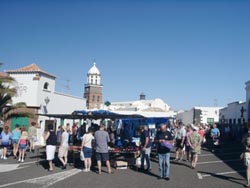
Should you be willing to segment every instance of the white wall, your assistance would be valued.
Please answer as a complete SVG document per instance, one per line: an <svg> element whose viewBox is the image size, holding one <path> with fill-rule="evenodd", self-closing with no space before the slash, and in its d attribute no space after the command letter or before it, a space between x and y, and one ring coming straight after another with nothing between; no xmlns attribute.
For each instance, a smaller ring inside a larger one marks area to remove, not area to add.
<svg viewBox="0 0 250 188"><path fill-rule="evenodd" d="M47 76L43 74L41 74L40 80L32 80L37 75L34 73L30 73L20 74L22 73L14 74L13 73L9 75L16 79L15 85L22 89L20 89L17 96L13 98L13 103L22 102L26 102L27 106L36 107L40 108L38 112L40 114L71 114L73 111L86 109L86 100L82 98L72 96L55 92L55 79ZM40 127L37 132L40 143L43 143L42 135L44 131L45 125L45 120L50 118L43 116L39 116L37 122ZM47 82L49 85L49 90L44 90L44 84ZM73 124L73 120L65 120L64 124L69 123ZM47 105L44 98L50 99ZM60 119L57 119L57 125L60 125Z"/></svg>
<svg viewBox="0 0 250 188"><path fill-rule="evenodd" d="M159 108L166 112L169 111L170 111L170 107L161 99L156 99L152 100L140 100L136 101L120 102L115 102L110 104L109 109L114 110L116 110L120 108L126 108L124 109L131 108L135 108L139 111L145 110L149 108Z"/></svg>
<svg viewBox="0 0 250 188"><path fill-rule="evenodd" d="M214 120L214 122L219 122L219 110L223 108L219 107L195 107L195 109L200 109L202 113L201 116L201 122L202 124L206 124L208 123L207 120L209 118L213 118Z"/></svg>
<svg viewBox="0 0 250 188"><path fill-rule="evenodd" d="M16 97L13 97L13 103L24 102L28 105L26 106L39 106L39 104L37 102L38 84L38 81L32 79L37 74L33 73L29 73L31 74L10 74L10 76L14 78L16 81L14 84L15 88L16 86L17 88L18 93Z"/></svg>
<svg viewBox="0 0 250 188"><path fill-rule="evenodd" d="M238 121L238 119L241 119L241 112L242 106L246 111L247 107L247 106L245 102L235 102L228 104L228 106L220 110L220 121L222 121L224 116L224 119L225 123L229 123L229 119L232 119L233 122L233 119L236 119L236 124ZM244 112L244 117L243 117L246 121L247 119L247 112Z"/></svg>

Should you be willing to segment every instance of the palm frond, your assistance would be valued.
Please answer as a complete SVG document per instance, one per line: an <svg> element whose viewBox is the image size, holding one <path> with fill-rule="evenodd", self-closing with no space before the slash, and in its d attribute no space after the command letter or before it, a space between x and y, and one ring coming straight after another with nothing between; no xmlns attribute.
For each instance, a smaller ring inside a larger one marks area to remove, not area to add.
<svg viewBox="0 0 250 188"><path fill-rule="evenodd" d="M16 95L17 92L16 88L4 87L0 87L0 96L8 95L12 97Z"/></svg>
<svg viewBox="0 0 250 188"><path fill-rule="evenodd" d="M33 113L29 112L13 112L15 113L10 113L5 116L5 120L8 120L14 117L24 117L33 118L31 119L35 118L35 115Z"/></svg>

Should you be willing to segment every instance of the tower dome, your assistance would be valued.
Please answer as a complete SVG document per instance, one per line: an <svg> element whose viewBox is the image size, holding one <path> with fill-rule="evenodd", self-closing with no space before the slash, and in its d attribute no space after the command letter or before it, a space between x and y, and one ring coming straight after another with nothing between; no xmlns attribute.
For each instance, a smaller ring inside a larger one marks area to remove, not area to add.
<svg viewBox="0 0 250 188"><path fill-rule="evenodd" d="M96 66L96 64L94 61L93 65L89 70L87 76L87 84L92 85L101 85L101 75L99 70Z"/></svg>
<svg viewBox="0 0 250 188"><path fill-rule="evenodd" d="M92 67L89 70L87 74L87 83L85 84L84 93L84 97L86 100L86 105L88 109L100 109L102 102L102 87L103 87L101 83L101 75L99 70L96 66L96 63L94 62Z"/></svg>
<svg viewBox="0 0 250 188"><path fill-rule="evenodd" d="M92 67L89 69L88 74L89 75L100 75L100 71L99 70L96 66L96 63L94 62Z"/></svg>

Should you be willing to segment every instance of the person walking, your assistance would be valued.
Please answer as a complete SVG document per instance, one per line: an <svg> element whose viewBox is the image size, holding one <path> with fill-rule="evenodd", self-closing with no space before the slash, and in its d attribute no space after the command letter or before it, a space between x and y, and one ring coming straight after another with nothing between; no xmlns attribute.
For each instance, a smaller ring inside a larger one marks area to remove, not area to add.
<svg viewBox="0 0 250 188"><path fill-rule="evenodd" d="M102 123L99 130L95 132L94 136L95 140L96 148L96 157L98 168L98 172L101 176L102 171L101 166L102 166L102 162L106 162L106 165L108 169L108 173L111 174L112 174L109 158L108 144L110 141L110 139L108 134L105 130L105 127Z"/></svg>
<svg viewBox="0 0 250 188"><path fill-rule="evenodd" d="M141 126L140 129L140 133L141 133L140 137L141 147L140 145L141 149L141 170L144 171L144 163L146 159L147 168L146 171L150 171L151 169L150 155L151 151L151 143L149 133L147 129L147 126Z"/></svg>
<svg viewBox="0 0 250 188"><path fill-rule="evenodd" d="M191 148L191 168L194 169L195 169L198 161L198 155L200 155L201 149L201 145L202 139L198 132L199 128L196 126L192 125L193 131L188 138L188 141Z"/></svg>
<svg viewBox="0 0 250 188"><path fill-rule="evenodd" d="M63 166L62 167L63 170L67 168L68 155L68 151L69 143L68 145L69 139L69 134L66 129L66 126L62 126L61 129L62 132L60 141L60 145L58 155L59 159L62 163ZM57 140L58 142L58 137Z"/></svg>
<svg viewBox="0 0 250 188"><path fill-rule="evenodd" d="M7 160L7 149L10 145L11 138L11 134L9 130L9 127L7 126L5 126L3 131L1 133L1 144L3 149L1 157L2 160Z"/></svg>
<svg viewBox="0 0 250 188"><path fill-rule="evenodd" d="M22 162L22 163L24 162L25 152L27 147L28 139L29 139L28 134L26 131L25 126L23 129L22 127L22 132L20 138L18 142L19 150L19 157L18 162Z"/></svg>
<svg viewBox="0 0 250 188"><path fill-rule="evenodd" d="M214 124L212 129L211 131L211 135L213 142L213 147L212 152L215 152L217 148L218 150L220 143L220 133L219 129L218 129L216 124Z"/></svg>
<svg viewBox="0 0 250 188"><path fill-rule="evenodd" d="M175 160L178 161L183 159L185 152L185 150L183 150L184 146L185 139L186 135L186 131L184 125L181 123L180 122L176 132L176 153ZM181 151L181 159L179 159L179 154Z"/></svg>
<svg viewBox="0 0 250 188"><path fill-rule="evenodd" d="M21 133L20 129L20 125L18 123L17 125L16 123L15 128L12 132L12 136L11 140L12 138L13 150L13 156L15 160L17 157L18 148L19 144L18 144L20 137Z"/></svg>
<svg viewBox="0 0 250 188"><path fill-rule="evenodd" d="M173 138L171 134L172 133L167 130L167 126L165 124L161 124L160 126L160 130L156 136L156 140L158 156L159 160L159 168L160 174L159 179L163 179L164 177L168 182L170 179L170 153L173 146Z"/></svg>
<svg viewBox="0 0 250 188"><path fill-rule="evenodd" d="M249 128L247 134L243 137L242 141L243 147L244 145L244 150L241 156L241 159L245 161L244 162L246 167L246 174L247 182L246 187L249 188L250 186L250 130Z"/></svg>
<svg viewBox="0 0 250 188"><path fill-rule="evenodd" d="M37 130L35 126L37 124L34 122L32 122L30 127L29 128L28 133L30 145L30 152L34 152L35 150L35 142L37 142Z"/></svg>
<svg viewBox="0 0 250 188"><path fill-rule="evenodd" d="M55 157L55 153L56 149L57 139L56 134L54 130L54 126L51 124L49 124L48 127L48 131L44 133L44 138L46 142L46 157L48 161L49 167L48 171L51 172L53 171L53 166L52 161Z"/></svg>
<svg viewBox="0 0 250 188"><path fill-rule="evenodd" d="M186 157L186 161L189 162L190 160L190 150L191 148L189 143L188 140L193 131L192 132L192 128L191 125L187 125L187 129L185 141L185 147Z"/></svg>
<svg viewBox="0 0 250 188"><path fill-rule="evenodd" d="M84 164L85 168L84 172L90 172L91 167L92 163L92 159L91 161L92 155L92 146L94 138L93 134L93 130L90 126L88 129L88 133L84 134L84 135L82 139L82 148L84 156Z"/></svg>

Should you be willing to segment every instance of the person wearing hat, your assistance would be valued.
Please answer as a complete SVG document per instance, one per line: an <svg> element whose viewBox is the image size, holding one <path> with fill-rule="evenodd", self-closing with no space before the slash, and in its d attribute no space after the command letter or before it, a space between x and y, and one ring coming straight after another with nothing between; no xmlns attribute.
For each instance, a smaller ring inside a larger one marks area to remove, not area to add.
<svg viewBox="0 0 250 188"><path fill-rule="evenodd" d="M198 155L200 154L201 150L201 145L202 139L198 132L199 128L199 127L192 125L191 126L193 130L193 131L188 138L188 141L191 148L191 168L194 169L195 169L198 161Z"/></svg>
<svg viewBox="0 0 250 188"><path fill-rule="evenodd" d="M19 157L18 162L22 162L23 164L24 160L25 154L28 141L29 137L28 136L28 131L27 133L26 128L22 128L22 132L20 138L18 142L19 148Z"/></svg>
<svg viewBox="0 0 250 188"><path fill-rule="evenodd" d="M62 126L61 129L62 132L60 141L60 145L58 155L59 159L62 163L62 169L66 169L67 161L68 153L68 149L69 143L68 145L69 137L69 133L67 131L66 126Z"/></svg>
<svg viewBox="0 0 250 188"><path fill-rule="evenodd" d="M11 132L9 130L9 126L4 126L4 130L2 131L0 137L1 143L2 149L3 147L1 158L3 160L7 160L7 149L10 145L11 137Z"/></svg>

